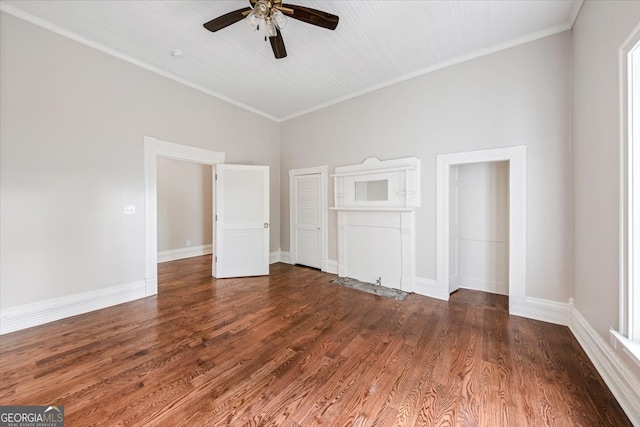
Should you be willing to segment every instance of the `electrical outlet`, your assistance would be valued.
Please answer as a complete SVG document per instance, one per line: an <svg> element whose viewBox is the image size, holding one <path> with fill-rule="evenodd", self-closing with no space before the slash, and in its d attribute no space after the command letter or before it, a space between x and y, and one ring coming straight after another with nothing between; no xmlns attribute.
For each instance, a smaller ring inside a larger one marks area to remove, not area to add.
<svg viewBox="0 0 640 427"><path fill-rule="evenodd" d="M186 241L186 246L189 247L191 246L191 241L189 240Z"/></svg>
<svg viewBox="0 0 640 427"><path fill-rule="evenodd" d="M124 214L126 215L135 214L136 212L136 206L134 205L124 205Z"/></svg>

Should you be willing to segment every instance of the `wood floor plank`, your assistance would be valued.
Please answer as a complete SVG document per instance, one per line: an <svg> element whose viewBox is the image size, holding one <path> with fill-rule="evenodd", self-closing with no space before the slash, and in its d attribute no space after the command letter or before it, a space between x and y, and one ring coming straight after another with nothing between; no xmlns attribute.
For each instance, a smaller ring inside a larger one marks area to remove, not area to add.
<svg viewBox="0 0 640 427"><path fill-rule="evenodd" d="M631 424L568 328L508 315L508 297L461 289L452 295L449 303L411 294L403 301L387 299L330 283L332 276L309 268L278 264L271 265L270 276L216 280L210 276L211 256L206 256L159 264L159 295L0 336L0 405L64 404L67 426L75 426L345 426L627 426Z"/></svg>

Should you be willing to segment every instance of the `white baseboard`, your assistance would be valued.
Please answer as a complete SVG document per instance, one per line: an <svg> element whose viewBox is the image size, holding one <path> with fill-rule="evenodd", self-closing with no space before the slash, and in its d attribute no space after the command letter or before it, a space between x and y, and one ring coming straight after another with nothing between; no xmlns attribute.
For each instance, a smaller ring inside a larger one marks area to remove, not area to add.
<svg viewBox="0 0 640 427"><path fill-rule="evenodd" d="M158 292L158 278L159 277L155 276L154 277L148 278L145 279L145 288L146 296L156 295Z"/></svg>
<svg viewBox="0 0 640 427"><path fill-rule="evenodd" d="M337 274L337 261L335 260L321 259L321 271L333 274ZM289 252L283 251L279 251L277 256L278 261L273 262L280 262L290 264L292 265L295 264L293 254ZM275 251L272 255L272 259L275 259Z"/></svg>
<svg viewBox="0 0 640 427"><path fill-rule="evenodd" d="M442 300L449 301L449 290L441 287L437 285L436 280L418 277L415 277L414 292L421 295Z"/></svg>
<svg viewBox="0 0 640 427"><path fill-rule="evenodd" d="M285 263L293 265L294 264L294 257L292 253L284 251L280 251L271 253L270 258L270 263L279 262ZM321 262L321 271L332 274L338 274L338 264L336 260L322 259Z"/></svg>
<svg viewBox="0 0 640 427"><path fill-rule="evenodd" d="M272 264L280 262L285 262L287 263L289 255L288 252L279 251L275 251L270 253L269 258L269 264Z"/></svg>
<svg viewBox="0 0 640 427"><path fill-rule="evenodd" d="M563 303L535 298L531 297L527 297L524 302L510 301L509 314L515 315L556 324L565 325L569 324L571 305L567 303ZM421 295L442 300L449 301L449 289L438 286L436 280L418 277L416 277L414 288L414 292Z"/></svg>
<svg viewBox="0 0 640 427"><path fill-rule="evenodd" d="M321 270L324 272L332 274L338 274L338 264L337 260L336 260L327 259L322 261L322 266Z"/></svg>
<svg viewBox="0 0 640 427"><path fill-rule="evenodd" d="M569 327L572 332L626 414L633 425L640 426L640 381L627 367L616 352L597 332L579 312L574 306L571 311L571 317Z"/></svg>
<svg viewBox="0 0 640 427"><path fill-rule="evenodd" d="M468 289L497 294L508 295L509 291L509 287L506 283L500 282L475 278L464 276L458 276L458 287ZM498 290L503 290L499 293ZM450 279L450 283L452 283Z"/></svg>
<svg viewBox="0 0 640 427"><path fill-rule="evenodd" d="M570 324L571 310L572 306L568 303L564 303L548 300L531 297L526 297L524 301L513 301L510 297L509 306L509 314L566 326Z"/></svg>
<svg viewBox="0 0 640 427"><path fill-rule="evenodd" d="M193 246L182 248L163 251L158 251L158 263L159 263L200 256L209 254L213 253L212 244Z"/></svg>
<svg viewBox="0 0 640 427"><path fill-rule="evenodd" d="M144 280L92 291L48 300L0 310L0 335L20 330L58 320L142 298L146 296L146 284Z"/></svg>

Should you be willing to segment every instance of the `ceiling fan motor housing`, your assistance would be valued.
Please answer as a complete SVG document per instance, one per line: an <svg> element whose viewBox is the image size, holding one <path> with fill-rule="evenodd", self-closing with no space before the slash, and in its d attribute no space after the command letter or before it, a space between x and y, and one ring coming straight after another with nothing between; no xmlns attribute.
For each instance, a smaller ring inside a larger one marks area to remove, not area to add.
<svg viewBox="0 0 640 427"><path fill-rule="evenodd" d="M258 18L263 19L269 17L271 11L272 5L273 4L269 1L263 0L258 0L255 5L253 11L254 9L254 13Z"/></svg>

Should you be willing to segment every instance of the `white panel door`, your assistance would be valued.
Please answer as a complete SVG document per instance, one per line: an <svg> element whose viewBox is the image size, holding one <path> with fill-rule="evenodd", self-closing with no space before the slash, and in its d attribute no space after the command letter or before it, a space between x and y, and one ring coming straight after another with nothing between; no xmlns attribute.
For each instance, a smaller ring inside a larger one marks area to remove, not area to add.
<svg viewBox="0 0 640 427"><path fill-rule="evenodd" d="M256 166L217 164L216 169L216 214L214 218L215 224L216 250L214 260L213 275L218 278L269 275L269 166Z"/></svg>
<svg viewBox="0 0 640 427"><path fill-rule="evenodd" d="M321 204L320 202L321 174L313 174L311 175L302 175L294 177L295 210L295 218L293 218L295 225L295 263L316 268L321 268Z"/></svg>

